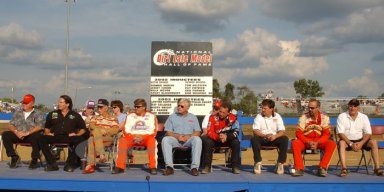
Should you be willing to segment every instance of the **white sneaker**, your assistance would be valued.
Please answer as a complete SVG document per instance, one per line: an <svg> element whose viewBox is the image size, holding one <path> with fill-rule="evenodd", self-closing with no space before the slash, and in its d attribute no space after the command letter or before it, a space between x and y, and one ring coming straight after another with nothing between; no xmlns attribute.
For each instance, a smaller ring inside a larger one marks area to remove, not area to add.
<svg viewBox="0 0 384 192"><path fill-rule="evenodd" d="M257 174L261 174L261 170L262 164L261 162L258 162L254 164L254 173Z"/></svg>
<svg viewBox="0 0 384 192"><path fill-rule="evenodd" d="M276 168L276 172L279 176L280 175L284 174L284 165L281 163L277 163Z"/></svg>

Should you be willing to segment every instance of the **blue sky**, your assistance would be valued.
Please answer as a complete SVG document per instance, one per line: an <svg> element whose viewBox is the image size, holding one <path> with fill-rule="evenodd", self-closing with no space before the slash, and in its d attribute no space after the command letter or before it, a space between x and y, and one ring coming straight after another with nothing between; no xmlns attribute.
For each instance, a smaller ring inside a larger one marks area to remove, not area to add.
<svg viewBox="0 0 384 192"><path fill-rule="evenodd" d="M218 79L222 88L228 82L238 86L246 85L258 94L271 89L277 96L292 97L296 95L293 86L295 80L305 78L319 81L327 97L354 97L360 95L376 97L384 93L384 21L384 0L306 0L145 0L77 0L71 7L69 44L70 52L68 94L73 97L78 87L76 102L79 107L89 98L94 99L102 98L119 99L131 105L133 100L139 96L149 100L150 58L150 46L152 41L209 41L213 43L214 58L213 63L214 78ZM15 96L19 101L24 93L33 93L37 98L37 103L52 105L64 91L67 18L67 4L62 0L16 0L18 1L0 1L0 97L12 97L11 87Z"/></svg>

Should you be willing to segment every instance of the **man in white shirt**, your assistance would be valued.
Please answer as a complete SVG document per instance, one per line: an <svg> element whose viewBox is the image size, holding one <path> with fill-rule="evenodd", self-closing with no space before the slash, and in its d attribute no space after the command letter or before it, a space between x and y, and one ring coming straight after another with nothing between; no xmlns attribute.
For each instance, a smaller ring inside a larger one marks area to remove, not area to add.
<svg viewBox="0 0 384 192"><path fill-rule="evenodd" d="M254 168L254 174L261 174L262 160L260 150L261 146L275 146L279 148L278 161L277 159L276 172L278 174L284 174L284 169L283 164L285 163L287 156L288 138L285 132L285 127L282 118L279 114L274 111L275 104L273 100L269 99L264 99L261 104L262 106L262 110L261 114L258 114L254 120L253 129L254 136L251 140L255 163Z"/></svg>
<svg viewBox="0 0 384 192"><path fill-rule="evenodd" d="M370 124L368 117L364 114L359 112L360 108L359 109L360 102L356 99L351 99L348 104L348 112L341 113L338 117L337 122L337 133L340 139L339 144L339 155L342 167L340 175L342 177L348 176L348 172L346 164L346 158L345 151L347 150L356 152L362 150L371 151L371 155L374 162L374 173L378 176L383 176L383 172L380 168L379 159L379 155L377 142L371 138L372 132Z"/></svg>

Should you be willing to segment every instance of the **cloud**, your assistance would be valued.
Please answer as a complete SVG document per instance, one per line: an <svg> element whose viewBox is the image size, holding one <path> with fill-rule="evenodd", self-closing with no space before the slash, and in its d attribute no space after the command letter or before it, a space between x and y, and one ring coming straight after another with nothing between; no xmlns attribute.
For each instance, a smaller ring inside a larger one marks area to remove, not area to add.
<svg viewBox="0 0 384 192"><path fill-rule="evenodd" d="M209 0L211 1L199 0L190 1L188 0L180 0L176 1L170 0L154 0L155 5L161 13L163 19L168 22L180 24L184 25L184 30L188 32L209 32L217 30L223 29L230 16L231 16L242 11L248 4L246 0L239 0L235 1L231 0Z"/></svg>
<svg viewBox="0 0 384 192"><path fill-rule="evenodd" d="M329 0L313 1L291 0L261 0L256 3L260 8L262 12L268 16L288 21L295 23L308 23L321 21L327 19L331 19L343 17L357 11L377 6L382 6L384 2L383 0L368 0L364 1L358 0Z"/></svg>
<svg viewBox="0 0 384 192"><path fill-rule="evenodd" d="M341 97L356 97L360 95L364 96L373 97L377 97L383 92L382 87L384 87L384 83L377 81L375 75L377 76L373 70L368 68L367 68L362 71L362 74L356 74L359 76L352 77L348 79L344 82L338 84L338 83L329 84L325 89L324 92L327 94L324 96L329 96L329 95Z"/></svg>
<svg viewBox="0 0 384 192"><path fill-rule="evenodd" d="M216 63L214 68L221 70L222 68L231 69L231 73L229 73L224 70L223 72L228 74L231 78L231 80L236 82L237 77L240 76L248 82L251 80L275 82L306 77L322 73L328 69L328 65L324 57L300 57L301 47L301 43L297 40L281 40L275 35L263 29L257 28L253 31L248 30L239 35L234 39L227 42L222 39L212 39L214 50Z"/></svg>
<svg viewBox="0 0 384 192"><path fill-rule="evenodd" d="M66 54L64 50L58 49L51 49L53 50L48 50L43 52L38 56L37 57L37 64L42 68L49 69L53 69L62 68L63 64L64 66L66 62ZM97 68L94 66L98 66L93 61L93 56L90 54L85 52L85 50L81 49L70 49L69 52L69 61L68 65L75 69L89 69L90 67L95 68Z"/></svg>
<svg viewBox="0 0 384 192"><path fill-rule="evenodd" d="M23 49L30 49L41 48L42 45L41 38L38 32L34 31L26 31L21 25L12 22L7 25L3 26L0 27L0 44L4 46L6 46Z"/></svg>

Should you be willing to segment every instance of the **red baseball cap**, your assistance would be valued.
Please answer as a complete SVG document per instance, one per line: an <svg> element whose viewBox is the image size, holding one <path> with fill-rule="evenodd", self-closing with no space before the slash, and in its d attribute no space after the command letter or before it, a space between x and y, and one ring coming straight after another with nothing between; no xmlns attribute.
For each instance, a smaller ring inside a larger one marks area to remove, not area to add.
<svg viewBox="0 0 384 192"><path fill-rule="evenodd" d="M216 100L213 105L213 108L218 109L221 107L221 101L220 100Z"/></svg>
<svg viewBox="0 0 384 192"><path fill-rule="evenodd" d="M20 102L24 104L29 104L30 102L35 101L35 97L31 94L26 94L26 96L25 94L22 101Z"/></svg>

